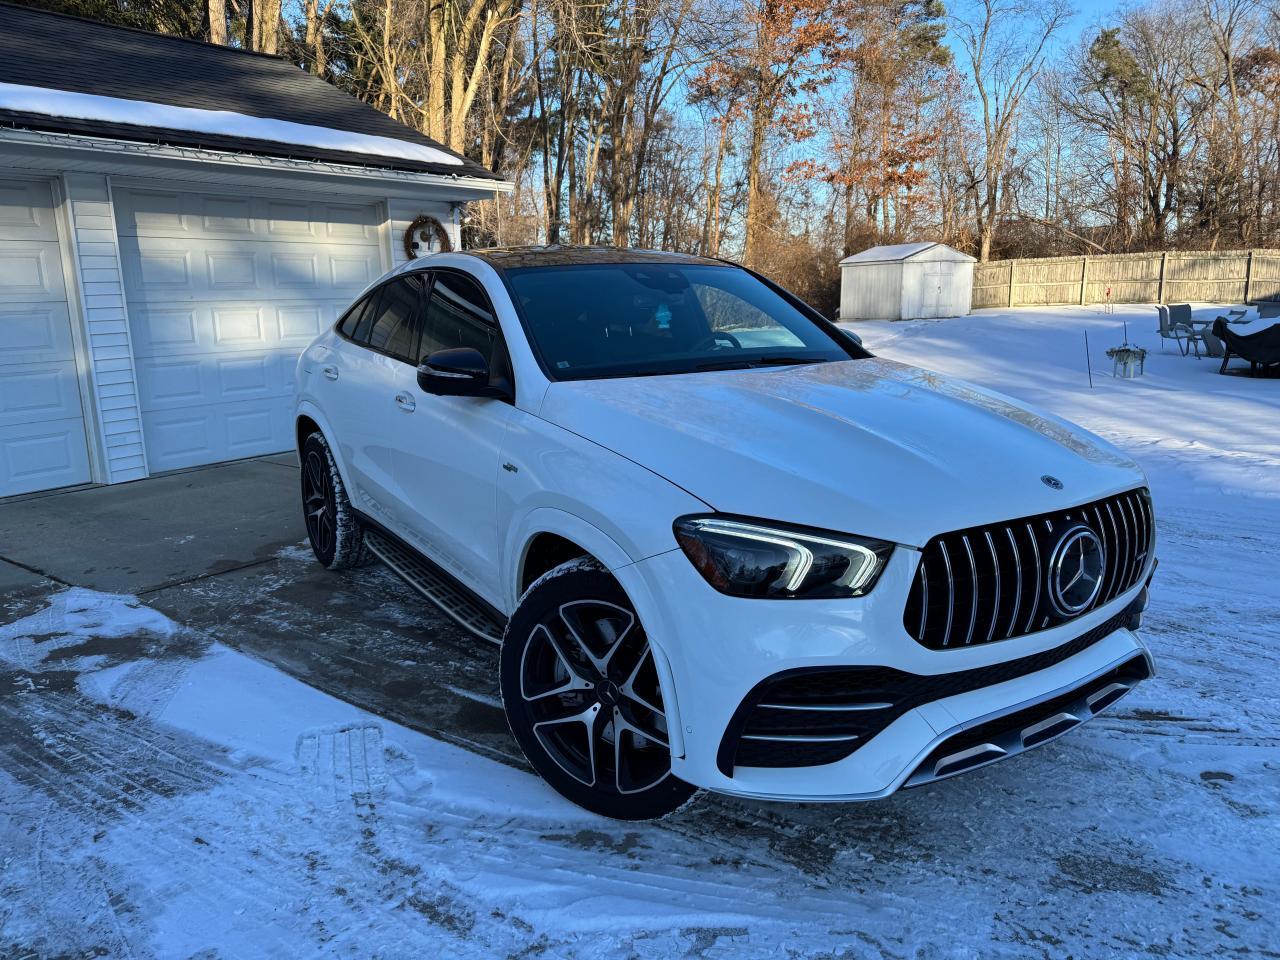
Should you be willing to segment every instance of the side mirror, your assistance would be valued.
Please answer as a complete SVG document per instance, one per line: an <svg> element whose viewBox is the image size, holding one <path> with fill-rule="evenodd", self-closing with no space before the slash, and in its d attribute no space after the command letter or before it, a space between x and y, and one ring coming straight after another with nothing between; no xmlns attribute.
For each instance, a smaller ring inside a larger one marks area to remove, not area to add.
<svg viewBox="0 0 1280 960"><path fill-rule="evenodd" d="M863 342L860 335L844 327L839 327L840 332L846 336L850 340L854 342L859 348L863 348Z"/></svg>
<svg viewBox="0 0 1280 960"><path fill-rule="evenodd" d="M473 348L452 348L431 353L418 367L417 376L419 387L425 392L433 395L496 398L507 398L507 392L490 384L490 372L488 362L480 352Z"/></svg>

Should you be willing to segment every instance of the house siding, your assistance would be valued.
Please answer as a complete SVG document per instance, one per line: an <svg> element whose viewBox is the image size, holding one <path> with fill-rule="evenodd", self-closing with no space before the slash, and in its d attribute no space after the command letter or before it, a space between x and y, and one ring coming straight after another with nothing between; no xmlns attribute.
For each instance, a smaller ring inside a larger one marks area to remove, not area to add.
<svg viewBox="0 0 1280 960"><path fill-rule="evenodd" d="M147 469L109 177L69 172L63 176L63 189L68 200L72 235L72 257L79 283L88 352L88 364L97 415L105 482L114 483L146 477Z"/></svg>
<svg viewBox="0 0 1280 960"><path fill-rule="evenodd" d="M454 212L453 204L446 202L424 202L394 198L387 200L390 252L392 267L407 263L403 240L404 233L415 218L421 215L433 216L444 225L454 250L461 249L460 227Z"/></svg>

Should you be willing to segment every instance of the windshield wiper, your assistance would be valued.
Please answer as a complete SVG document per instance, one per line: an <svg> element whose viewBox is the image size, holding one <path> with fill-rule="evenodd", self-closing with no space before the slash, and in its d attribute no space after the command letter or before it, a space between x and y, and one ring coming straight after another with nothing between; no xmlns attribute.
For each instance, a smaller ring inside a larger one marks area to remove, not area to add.
<svg viewBox="0 0 1280 960"><path fill-rule="evenodd" d="M798 365L805 365L826 362L820 358L805 358L790 356L769 356L767 357L753 359L752 363L756 366L775 366Z"/></svg>
<svg viewBox="0 0 1280 960"><path fill-rule="evenodd" d="M824 362L820 359L810 358L803 358L782 355L775 356L729 359L722 361L710 361L697 365L694 369L700 372L735 369L748 369L773 366L805 365Z"/></svg>

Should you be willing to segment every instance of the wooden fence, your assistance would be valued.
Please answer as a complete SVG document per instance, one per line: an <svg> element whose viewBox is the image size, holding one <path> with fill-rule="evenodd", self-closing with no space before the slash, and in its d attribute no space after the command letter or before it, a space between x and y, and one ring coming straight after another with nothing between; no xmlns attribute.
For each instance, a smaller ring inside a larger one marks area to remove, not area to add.
<svg viewBox="0 0 1280 960"><path fill-rule="evenodd" d="M1177 303L1188 302L1247 303L1280 299L1280 250L1261 249L1244 251L1144 253L995 261L975 264L972 308L1103 303Z"/></svg>

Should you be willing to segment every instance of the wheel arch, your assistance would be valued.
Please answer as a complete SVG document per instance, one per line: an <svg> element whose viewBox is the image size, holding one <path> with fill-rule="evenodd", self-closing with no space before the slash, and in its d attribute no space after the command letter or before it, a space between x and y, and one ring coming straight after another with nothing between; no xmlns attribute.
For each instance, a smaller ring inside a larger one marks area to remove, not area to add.
<svg viewBox="0 0 1280 960"><path fill-rule="evenodd" d="M506 555L515 561L507 564L506 591L509 615L516 609L521 593L531 548L543 543L549 551L552 546L578 548L578 555L595 558L618 582L647 628L664 697L669 713L672 757L684 757L684 739L677 685L663 638L654 635L652 627L664 621L657 611L658 598L636 568L635 560L609 535L592 524L572 514L550 507L532 510L514 529L508 542ZM566 556L546 569L551 569L570 558Z"/></svg>
<svg viewBox="0 0 1280 960"><path fill-rule="evenodd" d="M314 403L303 401L298 406L295 412L295 435L296 449L300 459L306 438L313 432L319 432L324 436L344 484L350 492L353 488L341 448L325 416Z"/></svg>
<svg viewBox="0 0 1280 960"><path fill-rule="evenodd" d="M504 553L507 558L503 589L509 613L514 610L524 589L537 577L528 577L526 572L531 572L530 563L545 563L560 551L559 560L539 571L538 575L572 557L567 552L576 547L579 555L590 556L611 572L632 563L633 559L621 546L603 531L581 518L551 507L542 507L529 512L510 532Z"/></svg>

